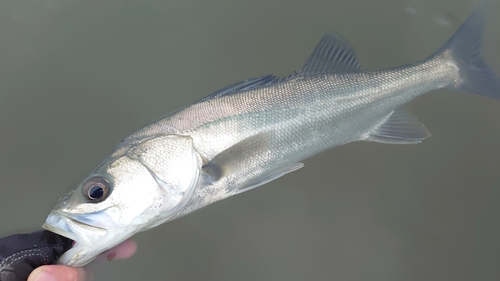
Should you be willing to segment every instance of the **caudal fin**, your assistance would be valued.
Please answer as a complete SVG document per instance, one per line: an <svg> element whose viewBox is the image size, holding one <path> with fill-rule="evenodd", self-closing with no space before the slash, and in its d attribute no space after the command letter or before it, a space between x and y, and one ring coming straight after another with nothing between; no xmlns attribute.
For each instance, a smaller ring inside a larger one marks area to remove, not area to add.
<svg viewBox="0 0 500 281"><path fill-rule="evenodd" d="M478 7L447 42L434 54L438 56L449 51L454 60L458 65L460 70L460 79L449 88L455 90L472 93L497 99L500 99L500 79L491 69L483 59L481 51L483 39L485 23L485 18L487 10L487 3L483 2Z"/></svg>

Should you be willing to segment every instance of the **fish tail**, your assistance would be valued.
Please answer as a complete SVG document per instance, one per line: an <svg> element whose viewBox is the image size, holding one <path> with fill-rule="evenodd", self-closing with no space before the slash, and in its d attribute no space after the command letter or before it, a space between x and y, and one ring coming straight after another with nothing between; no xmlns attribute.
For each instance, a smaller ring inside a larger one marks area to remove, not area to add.
<svg viewBox="0 0 500 281"><path fill-rule="evenodd" d="M459 68L459 76L455 83L449 86L449 89L481 95L496 99L500 99L500 79L484 61L481 50L482 46L487 8L487 3L483 2L478 7L468 18L449 40L437 51L432 57L450 54L454 62Z"/></svg>

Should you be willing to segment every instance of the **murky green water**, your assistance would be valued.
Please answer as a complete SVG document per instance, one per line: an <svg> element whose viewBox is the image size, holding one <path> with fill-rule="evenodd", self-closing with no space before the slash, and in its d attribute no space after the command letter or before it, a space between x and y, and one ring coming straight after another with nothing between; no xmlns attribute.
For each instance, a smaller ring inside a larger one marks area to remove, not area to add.
<svg viewBox="0 0 500 281"><path fill-rule="evenodd" d="M70 189L99 163L121 138L165 113L190 103L236 81L271 73L283 76L299 69L324 33L334 30L347 37L356 48L361 66L370 69L389 67L425 58L441 45L473 10L477 1L427 0L385 0L287 1L279 0L229 1L176 0L172 1L30 1L9 0L0 2L0 235L37 230L61 194ZM441 91L424 96L411 103L411 108L434 136L421 144L405 146L356 143L337 148L305 161L306 167L263 187L218 203L185 217L136 236L140 250L131 260L94 264L96 280L399 280L500 280L500 239L500 102L456 92ZM485 56L492 68L500 75L500 3L494 3L490 8L485 44Z"/></svg>

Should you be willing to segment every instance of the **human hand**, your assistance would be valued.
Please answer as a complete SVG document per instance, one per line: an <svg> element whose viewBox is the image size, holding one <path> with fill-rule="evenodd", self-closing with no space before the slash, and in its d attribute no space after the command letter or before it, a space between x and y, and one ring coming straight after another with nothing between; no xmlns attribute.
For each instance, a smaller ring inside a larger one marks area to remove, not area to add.
<svg viewBox="0 0 500 281"><path fill-rule="evenodd" d="M29 276L28 281L87 281L92 280L92 274L87 268L77 268L61 265L47 265L36 268ZM105 258L109 260L117 260L126 259L132 256L137 251L137 245L135 241L128 240L114 248L107 251L99 256L97 260Z"/></svg>

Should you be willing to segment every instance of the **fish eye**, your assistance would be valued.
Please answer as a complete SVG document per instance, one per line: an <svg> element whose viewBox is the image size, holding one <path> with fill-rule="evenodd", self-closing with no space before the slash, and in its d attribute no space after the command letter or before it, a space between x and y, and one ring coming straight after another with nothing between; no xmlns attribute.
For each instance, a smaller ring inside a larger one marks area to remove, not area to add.
<svg viewBox="0 0 500 281"><path fill-rule="evenodd" d="M89 200L96 203L104 200L109 194L111 190L111 185L109 181L105 178L101 176L95 176L86 180L82 186L82 191L84 196Z"/></svg>

